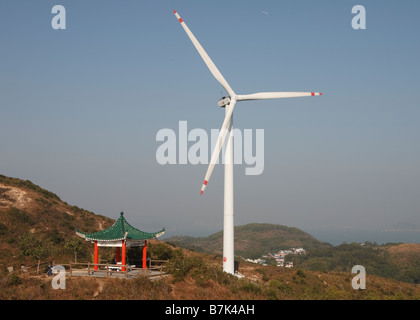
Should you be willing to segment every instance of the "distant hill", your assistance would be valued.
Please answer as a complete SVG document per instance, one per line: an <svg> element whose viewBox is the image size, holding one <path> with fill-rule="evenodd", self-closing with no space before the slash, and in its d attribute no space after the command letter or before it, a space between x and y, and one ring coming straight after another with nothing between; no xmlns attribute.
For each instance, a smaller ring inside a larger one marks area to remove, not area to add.
<svg viewBox="0 0 420 320"><path fill-rule="evenodd" d="M249 258L254 259L268 253L277 251L280 249L288 249L292 247L317 248L324 248L332 245L322 242L305 232L297 228L280 225L263 223L252 223L241 226L234 227L235 246L235 255L245 258ZM222 255L223 241L223 230L207 237L202 237L176 236L165 239L166 242L172 243L178 246L197 251Z"/></svg>
<svg viewBox="0 0 420 320"><path fill-rule="evenodd" d="M333 247L312 249L306 255L294 256L291 258L295 265L310 270L314 270L326 272L337 271L350 271L354 265L361 265L365 267L367 274L383 277L415 284L420 284L420 244L413 243L397 244L378 245L374 243L366 242L362 244L358 243L343 244Z"/></svg>

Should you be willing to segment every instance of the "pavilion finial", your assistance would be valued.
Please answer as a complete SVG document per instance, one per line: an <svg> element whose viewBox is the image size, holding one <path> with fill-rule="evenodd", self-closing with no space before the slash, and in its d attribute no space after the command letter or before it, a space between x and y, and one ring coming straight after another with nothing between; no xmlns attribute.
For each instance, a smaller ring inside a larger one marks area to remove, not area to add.
<svg viewBox="0 0 420 320"><path fill-rule="evenodd" d="M121 210L120 215L123 216L124 212L122 211Z"/></svg>

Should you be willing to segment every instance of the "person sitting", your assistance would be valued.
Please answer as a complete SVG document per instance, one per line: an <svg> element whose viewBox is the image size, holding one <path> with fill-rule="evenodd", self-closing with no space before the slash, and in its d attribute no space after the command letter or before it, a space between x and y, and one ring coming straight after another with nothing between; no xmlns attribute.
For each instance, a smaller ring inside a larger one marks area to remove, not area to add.
<svg viewBox="0 0 420 320"><path fill-rule="evenodd" d="M47 275L50 276L52 275L53 271L53 266L52 262L50 262L47 267Z"/></svg>

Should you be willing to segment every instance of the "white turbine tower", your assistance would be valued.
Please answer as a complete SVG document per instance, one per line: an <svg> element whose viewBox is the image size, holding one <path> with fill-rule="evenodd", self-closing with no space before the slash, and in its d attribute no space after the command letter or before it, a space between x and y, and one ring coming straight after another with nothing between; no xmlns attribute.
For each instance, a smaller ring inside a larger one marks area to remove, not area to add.
<svg viewBox="0 0 420 320"><path fill-rule="evenodd" d="M179 21L200 55L213 75L225 89L229 96L221 99L217 104L221 107L225 107L225 117L219 134L217 143L213 151L210 163L207 170L201 190L201 195L204 192L218 158L226 137L228 137L225 153L224 165L225 169L224 184L224 220L223 243L223 271L234 275L234 222L233 179L233 111L237 101L286 98L301 97L322 95L322 93L310 92L263 92L244 95L238 95L234 92L193 34L177 12L174 10L175 15Z"/></svg>

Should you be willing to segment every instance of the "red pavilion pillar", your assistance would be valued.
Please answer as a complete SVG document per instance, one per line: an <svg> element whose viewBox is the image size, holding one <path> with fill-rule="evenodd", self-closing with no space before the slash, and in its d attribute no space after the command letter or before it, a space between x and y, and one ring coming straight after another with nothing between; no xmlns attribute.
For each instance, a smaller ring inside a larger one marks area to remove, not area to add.
<svg viewBox="0 0 420 320"><path fill-rule="evenodd" d="M145 240L143 250L143 269L146 269L147 267L147 240Z"/></svg>
<svg viewBox="0 0 420 320"><path fill-rule="evenodd" d="M122 264L123 268L122 266L122 271L124 271L127 269L125 268L126 262L126 245L125 240L122 240Z"/></svg>
<svg viewBox="0 0 420 320"><path fill-rule="evenodd" d="M94 270L98 270L98 246L97 241L95 241L94 254Z"/></svg>

